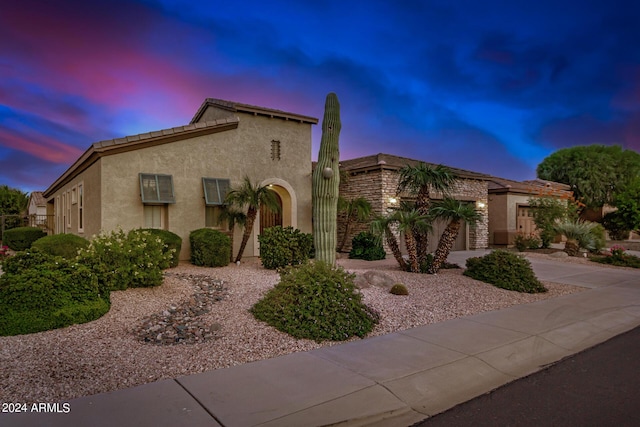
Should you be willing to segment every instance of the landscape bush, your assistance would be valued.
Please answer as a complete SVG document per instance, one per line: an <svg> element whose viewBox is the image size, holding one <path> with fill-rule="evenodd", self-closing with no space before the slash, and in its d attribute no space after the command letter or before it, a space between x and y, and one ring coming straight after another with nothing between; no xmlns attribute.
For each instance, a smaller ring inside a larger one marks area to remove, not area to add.
<svg viewBox="0 0 640 427"><path fill-rule="evenodd" d="M150 229L141 229L141 231L149 232L151 236L159 237L163 241L164 245L163 252L170 255L169 266L171 268L177 267L179 263L179 256L181 251L182 245L182 241L181 237L174 233L167 230L157 229Z"/></svg>
<svg viewBox="0 0 640 427"><path fill-rule="evenodd" d="M352 239L352 248L349 254L349 258L354 259L362 259L370 261L385 259L386 253L381 243L379 238L375 237L371 232L361 232Z"/></svg>
<svg viewBox="0 0 640 427"><path fill-rule="evenodd" d="M102 233L92 239L88 247L80 250L78 261L89 268L97 275L99 283L111 290L123 290L129 287L148 287L161 285L163 281L162 270L168 268L172 254L171 250L165 253L165 246L162 239L144 230L132 230L126 233L120 229L109 233Z"/></svg>
<svg viewBox="0 0 640 427"><path fill-rule="evenodd" d="M606 230L609 234L611 240L627 240L629 236L630 230L623 217L619 211L615 211L607 213L603 216L602 224Z"/></svg>
<svg viewBox="0 0 640 427"><path fill-rule="evenodd" d="M600 257L592 257L591 260L595 262L617 266L626 267L636 268L640 268L640 257L626 253L624 247L617 245L615 245L610 248L609 252L606 256Z"/></svg>
<svg viewBox="0 0 640 427"><path fill-rule="evenodd" d="M408 290L405 285L401 284L394 284L391 288L389 292L392 294L397 295L407 295L409 294Z"/></svg>
<svg viewBox="0 0 640 427"><path fill-rule="evenodd" d="M334 267L323 262L314 262L295 267L287 267L280 272L280 282L250 309L252 314L258 319L296 338L312 339L318 342L326 340L342 341L354 336L363 337L372 330L380 316L362 302L362 296L357 290L353 282L355 275L348 273L340 267Z"/></svg>
<svg viewBox="0 0 640 427"><path fill-rule="evenodd" d="M521 233L517 233L514 239L514 244L518 251L523 252L528 249L537 249L541 247L542 242L537 236L533 235L525 235Z"/></svg>
<svg viewBox="0 0 640 427"><path fill-rule="evenodd" d="M268 269L278 269L287 266L294 266L304 263L310 259L313 249L313 238L311 234L301 232L301 231L290 226L284 228L280 226L266 228L258 237L260 248L260 257L263 266Z"/></svg>
<svg viewBox="0 0 640 427"><path fill-rule="evenodd" d="M431 252L425 256L423 261L420 265L420 273L427 274L430 270L431 266L433 262L434 256ZM461 267L457 264L444 261L440 267L440 269L458 269ZM407 265L407 271L410 271L410 267L411 266Z"/></svg>
<svg viewBox="0 0 640 427"><path fill-rule="evenodd" d="M207 228L201 228L191 232L189 237L191 249L191 263L197 266L216 267L220 267L228 265L231 257L231 241L228 236L219 231Z"/></svg>
<svg viewBox="0 0 640 427"><path fill-rule="evenodd" d="M88 268L74 261L54 256L35 250L20 252L3 262L4 274L0 276L0 335L14 335L38 332L62 327L77 323L82 323L97 319L109 311L110 306L109 289L101 287L95 274Z"/></svg>
<svg viewBox="0 0 640 427"><path fill-rule="evenodd" d="M71 260L76 258L80 249L86 249L89 245L89 241L82 237L72 234L56 234L43 237L33 242L31 247L47 254L55 256L59 256Z"/></svg>
<svg viewBox="0 0 640 427"><path fill-rule="evenodd" d="M505 289L528 293L537 293L548 291L536 277L532 269L529 261L512 252L501 250L496 250L482 257L476 257L467 259L466 264L467 269L464 271L464 275L496 286Z"/></svg>
<svg viewBox="0 0 640 427"><path fill-rule="evenodd" d="M5 231L3 235L3 241L8 247L14 251L23 251L29 249L33 242L47 235L43 230L37 227L17 227Z"/></svg>

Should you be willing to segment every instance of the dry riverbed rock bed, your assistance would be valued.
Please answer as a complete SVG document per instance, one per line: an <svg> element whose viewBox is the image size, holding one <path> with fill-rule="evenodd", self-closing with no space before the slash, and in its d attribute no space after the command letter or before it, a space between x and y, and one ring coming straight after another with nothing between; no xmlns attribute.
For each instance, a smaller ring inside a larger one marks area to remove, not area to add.
<svg viewBox="0 0 640 427"><path fill-rule="evenodd" d="M58 402L89 395L135 386L159 380L193 374L336 344L331 342L318 343L308 340L297 340L253 318L248 309L278 282L278 273L261 268L258 260L250 259L242 264L213 269L183 264L166 272L163 286L155 288L142 288L113 292L111 310L99 320L61 329L26 335L0 338L0 402ZM408 288L409 296L395 296L382 287L373 286L361 290L365 303L381 314L381 320L370 336L375 336L419 326L581 291L580 287L544 282L549 292L542 294L523 294L498 288L463 276L460 269L444 270L436 276L401 272L393 263L377 264L339 260L348 271L362 274L371 269L380 271Z"/></svg>

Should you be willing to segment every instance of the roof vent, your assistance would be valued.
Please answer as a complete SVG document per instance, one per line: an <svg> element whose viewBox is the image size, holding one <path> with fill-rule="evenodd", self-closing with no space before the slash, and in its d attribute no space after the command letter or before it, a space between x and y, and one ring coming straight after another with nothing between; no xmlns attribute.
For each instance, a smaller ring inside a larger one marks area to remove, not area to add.
<svg viewBox="0 0 640 427"><path fill-rule="evenodd" d="M383 165L387 164L387 162L383 160L379 160L377 164L379 165Z"/></svg>

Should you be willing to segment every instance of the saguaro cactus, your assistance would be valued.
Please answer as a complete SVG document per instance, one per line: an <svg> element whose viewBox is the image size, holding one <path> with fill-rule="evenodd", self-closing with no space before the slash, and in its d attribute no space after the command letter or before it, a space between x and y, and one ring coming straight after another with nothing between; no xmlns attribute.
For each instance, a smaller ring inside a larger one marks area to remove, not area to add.
<svg viewBox="0 0 640 427"><path fill-rule="evenodd" d="M316 259L332 265L335 264L337 223L337 208L340 178L339 169L339 134L341 129L339 101L335 93L329 93L326 98L324 115L322 125L322 135L317 165L313 173L312 191L313 213L313 233Z"/></svg>

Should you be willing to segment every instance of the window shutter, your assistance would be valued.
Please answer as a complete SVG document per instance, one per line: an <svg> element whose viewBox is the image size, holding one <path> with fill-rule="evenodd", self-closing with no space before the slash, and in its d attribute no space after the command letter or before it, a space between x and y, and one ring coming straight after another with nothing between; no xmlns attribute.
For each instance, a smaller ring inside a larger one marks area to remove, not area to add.
<svg viewBox="0 0 640 427"><path fill-rule="evenodd" d="M223 205L228 191L230 187L230 180L226 179L208 178L203 178L203 184L205 196L205 202L207 206Z"/></svg>
<svg viewBox="0 0 640 427"><path fill-rule="evenodd" d="M173 188L172 175L148 174L140 173L140 181L142 202L146 204L154 204L175 203L175 200Z"/></svg>

